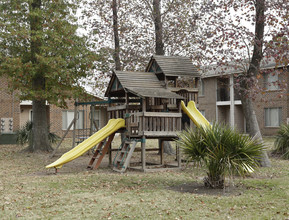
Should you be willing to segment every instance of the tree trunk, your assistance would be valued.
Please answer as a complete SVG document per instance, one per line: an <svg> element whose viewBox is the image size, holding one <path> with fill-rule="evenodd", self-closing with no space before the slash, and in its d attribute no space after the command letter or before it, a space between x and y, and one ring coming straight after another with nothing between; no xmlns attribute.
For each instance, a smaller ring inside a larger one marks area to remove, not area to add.
<svg viewBox="0 0 289 220"><path fill-rule="evenodd" d="M161 0L153 0L153 14L155 29L155 51L156 55L164 55L164 49L163 36L162 29L161 12L160 7L161 9ZM164 153L171 154L173 154L172 146L171 146L170 142L166 141L165 140L163 145L164 149ZM159 149L161 149L161 142L162 142L159 138Z"/></svg>
<svg viewBox="0 0 289 220"><path fill-rule="evenodd" d="M248 131L250 136L259 139L260 142L263 142L262 136L260 131L256 115L254 109L252 99L248 97L244 97L242 94L241 98L243 111L245 116L246 122L247 127L249 131ZM269 158L267 154L266 150L265 148L262 152L262 157L260 162L262 167L270 167L271 165Z"/></svg>
<svg viewBox="0 0 289 220"><path fill-rule="evenodd" d="M32 132L32 143L29 145L28 150L34 152L39 150L44 151L48 151L52 150L48 138L49 131L48 130L47 116L46 105L45 100L41 99L37 100L33 100L32 107L32 119L33 123ZM30 44L31 50L31 60L32 64L38 64L37 55L41 53L41 38L38 33L42 31L42 20L41 15L39 12L41 9L41 0L34 0L31 4L30 26L31 28L31 40ZM45 92L45 78L43 75L42 69L38 68L36 71L35 75L32 80L32 91L37 94L37 93L41 93Z"/></svg>
<svg viewBox="0 0 289 220"><path fill-rule="evenodd" d="M259 73L260 65L261 61L263 57L263 41L264 37L265 15L265 0L256 0L255 7L256 12L255 31L255 40L253 54L248 70L241 82L241 96L242 106L246 121L246 123L249 129L249 133L251 137L256 137L263 143L262 137L254 109L252 99L251 93L251 89L254 85L250 79L256 79L257 74ZM261 162L261 166L266 167L272 166L267 154L266 149L264 149L262 155Z"/></svg>
<svg viewBox="0 0 289 220"><path fill-rule="evenodd" d="M28 149L30 152L41 151L51 151L52 149L49 142L48 138L49 130L48 132L47 114L47 110L45 102L45 100L41 100L43 101L33 101L32 110L33 117L32 136L32 143L33 144L29 145Z"/></svg>
<svg viewBox="0 0 289 220"><path fill-rule="evenodd" d="M113 12L113 26L114 40L115 48L114 53L115 69L117 70L121 70L120 55L120 45L119 41L118 26L118 21L117 8L117 4L116 0L113 0L112 6Z"/></svg>
<svg viewBox="0 0 289 220"><path fill-rule="evenodd" d="M113 16L113 24L114 42L115 47L114 50L114 56L115 66L115 70L121 70L120 53L119 32L118 34L118 19L117 8L117 4L116 0L113 0L112 4ZM121 140L124 140L125 138L125 134L123 133L121 133Z"/></svg>
<svg viewBox="0 0 289 220"><path fill-rule="evenodd" d="M164 51L163 34L162 28L161 13L160 9L161 5L161 0L153 0L153 14L155 29L155 37L156 55L164 55Z"/></svg>

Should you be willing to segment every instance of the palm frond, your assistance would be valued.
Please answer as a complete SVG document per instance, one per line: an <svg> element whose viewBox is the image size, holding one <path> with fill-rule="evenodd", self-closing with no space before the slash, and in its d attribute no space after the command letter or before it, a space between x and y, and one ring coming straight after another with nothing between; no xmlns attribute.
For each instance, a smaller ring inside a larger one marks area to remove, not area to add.
<svg viewBox="0 0 289 220"><path fill-rule="evenodd" d="M275 147L273 151L274 154L278 154L282 156L281 157L285 159L289 159L289 125L284 125L283 123L280 128L275 139L274 146Z"/></svg>
<svg viewBox="0 0 289 220"><path fill-rule="evenodd" d="M184 154L192 161L202 162L208 170L208 180L210 181L210 185L214 185L212 179L220 180L226 176L237 174L244 176L246 173L250 172L259 165L259 161L263 147L264 146L248 136L242 135L230 127L214 123L211 128L204 128L188 129L178 135L179 139L177 142L183 150Z"/></svg>

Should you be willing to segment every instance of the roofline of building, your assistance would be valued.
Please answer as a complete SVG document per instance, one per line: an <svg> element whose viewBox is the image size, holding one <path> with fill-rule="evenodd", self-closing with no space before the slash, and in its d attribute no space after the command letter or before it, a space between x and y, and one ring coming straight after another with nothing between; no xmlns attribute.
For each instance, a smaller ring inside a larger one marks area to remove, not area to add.
<svg viewBox="0 0 289 220"><path fill-rule="evenodd" d="M225 76L235 74L240 74L245 72L240 70L239 71L237 70L235 71L229 72L225 73L227 72L218 73L207 75L203 73L201 74L201 78L209 78L221 76ZM283 64L284 65L270 66L268 67L264 66L266 67L261 67L260 70L266 70L277 69L286 67L287 66ZM204 66L200 68L200 71L203 72L205 71L201 68L209 67L210 66ZM232 66L224 66L224 68L232 68ZM217 68L217 65L214 66ZM287 65L288 68L289 66L289 65ZM211 65L210 67L213 68Z"/></svg>

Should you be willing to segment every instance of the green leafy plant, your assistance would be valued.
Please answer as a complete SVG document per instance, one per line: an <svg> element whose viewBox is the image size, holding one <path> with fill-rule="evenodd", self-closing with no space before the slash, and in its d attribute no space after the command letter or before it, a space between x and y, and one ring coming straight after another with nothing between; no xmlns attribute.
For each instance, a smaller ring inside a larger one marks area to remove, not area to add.
<svg viewBox="0 0 289 220"><path fill-rule="evenodd" d="M33 123L31 121L27 121L25 125L16 132L16 140L18 144L23 145L29 143L29 145L32 141L32 131ZM51 144L56 143L60 138L59 136L54 133L49 132L48 139Z"/></svg>
<svg viewBox="0 0 289 220"><path fill-rule="evenodd" d="M289 159L289 125L282 124L277 134L274 144L274 149L272 153L275 154L281 155L281 157L285 159Z"/></svg>
<svg viewBox="0 0 289 220"><path fill-rule="evenodd" d="M178 134L179 139L177 141L186 156L188 161L204 165L207 170L207 175L204 179L205 186L213 188L223 188L226 176L230 177L236 174L244 176L248 173L253 171L255 167L259 166L260 157L264 146L248 136L242 135L230 127L218 124L214 124L211 128L204 128L202 127L194 129L190 128Z"/></svg>

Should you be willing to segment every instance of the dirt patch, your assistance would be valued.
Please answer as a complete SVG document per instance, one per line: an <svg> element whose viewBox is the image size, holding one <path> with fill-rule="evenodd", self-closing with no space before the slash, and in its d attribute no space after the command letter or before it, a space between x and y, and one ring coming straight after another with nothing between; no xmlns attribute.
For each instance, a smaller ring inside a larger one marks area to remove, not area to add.
<svg viewBox="0 0 289 220"><path fill-rule="evenodd" d="M227 186L223 189L214 189L206 187L205 187L203 183L195 182L191 183L187 183L179 185L174 186L169 188L171 190L183 193L188 193L202 195L222 196L237 196L241 195L244 190L245 189L242 189L238 186Z"/></svg>

